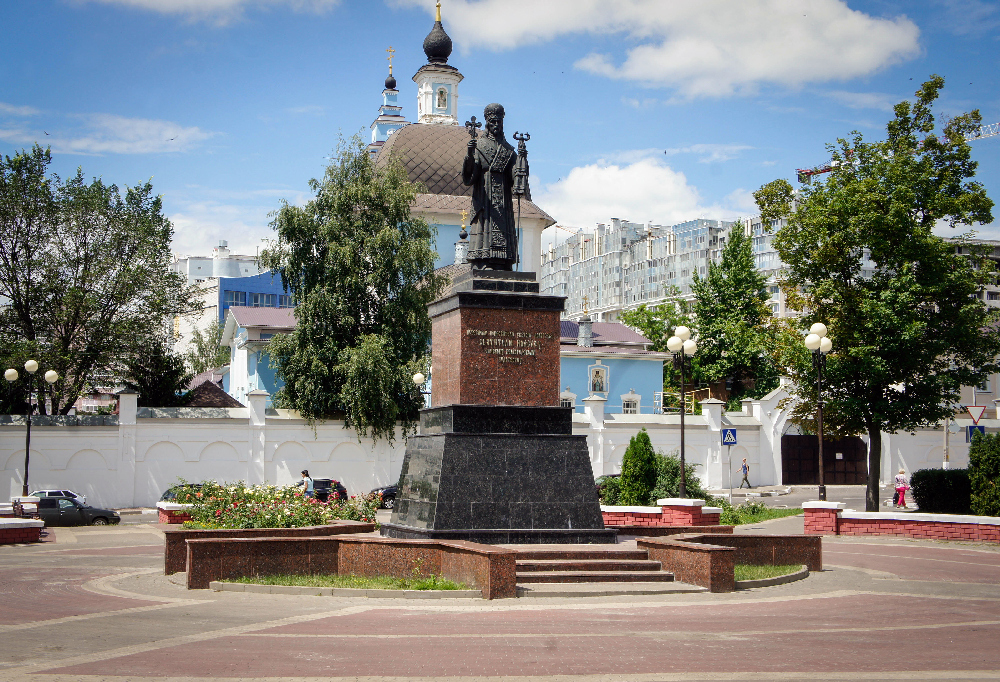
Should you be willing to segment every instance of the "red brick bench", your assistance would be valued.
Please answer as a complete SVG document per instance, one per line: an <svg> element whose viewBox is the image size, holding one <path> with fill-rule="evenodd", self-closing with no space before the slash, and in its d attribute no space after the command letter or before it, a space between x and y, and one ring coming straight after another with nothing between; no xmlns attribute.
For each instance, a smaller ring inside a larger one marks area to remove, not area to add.
<svg viewBox="0 0 1000 682"><path fill-rule="evenodd" d="M41 532L44 526L44 521L36 519L4 518L0 518L0 544L16 544L40 541Z"/></svg>
<svg viewBox="0 0 1000 682"><path fill-rule="evenodd" d="M941 514L929 514L892 511L880 512L861 512L844 509L844 503L814 501L802 503L805 514L805 533L815 535L879 535L900 536L918 539L938 539L1000 542L1000 517Z"/></svg>
<svg viewBox="0 0 1000 682"><path fill-rule="evenodd" d="M158 518L158 522L162 524L181 524L192 519L187 510L191 509L194 505L161 501L157 503Z"/></svg>
<svg viewBox="0 0 1000 682"><path fill-rule="evenodd" d="M717 507L706 507L703 499L664 498L656 501L659 506L600 506L606 527L619 527L623 526L636 527L648 526L653 527L676 526L718 526L722 509Z"/></svg>

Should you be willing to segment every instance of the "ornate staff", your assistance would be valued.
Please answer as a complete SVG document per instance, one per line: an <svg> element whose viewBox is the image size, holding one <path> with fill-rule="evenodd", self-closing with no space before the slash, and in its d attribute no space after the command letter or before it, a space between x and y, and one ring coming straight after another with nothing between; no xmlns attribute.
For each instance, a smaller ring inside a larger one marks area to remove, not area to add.
<svg viewBox="0 0 1000 682"><path fill-rule="evenodd" d="M525 142L531 139L529 133L521 134L515 131L513 138L518 141L517 158L514 170L514 181L512 192L517 200L517 225L518 237L520 237L521 197L526 196L530 201L530 193L528 185L529 168L527 158L527 152Z"/></svg>

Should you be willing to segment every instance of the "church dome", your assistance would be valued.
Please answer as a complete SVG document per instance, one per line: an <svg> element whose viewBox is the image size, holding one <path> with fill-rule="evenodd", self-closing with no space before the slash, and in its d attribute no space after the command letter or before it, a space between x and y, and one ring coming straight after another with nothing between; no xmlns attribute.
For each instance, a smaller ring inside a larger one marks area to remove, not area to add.
<svg viewBox="0 0 1000 682"><path fill-rule="evenodd" d="M395 90L397 84L396 80L392 74L390 73L386 79L384 85L385 85L385 89L390 90Z"/></svg>
<svg viewBox="0 0 1000 682"><path fill-rule="evenodd" d="M423 49L427 58L429 63L436 64L447 64L447 61L453 49L452 40L444 30L439 18L434 24L432 29L423 42Z"/></svg>
<svg viewBox="0 0 1000 682"><path fill-rule="evenodd" d="M426 188L426 193L459 196L471 196L471 187L465 186L462 180L462 169L469 139L468 131L463 126L433 124L410 124L393 133L383 145L376 160L376 166L386 166L390 159L398 160L404 167L411 182L421 182Z"/></svg>

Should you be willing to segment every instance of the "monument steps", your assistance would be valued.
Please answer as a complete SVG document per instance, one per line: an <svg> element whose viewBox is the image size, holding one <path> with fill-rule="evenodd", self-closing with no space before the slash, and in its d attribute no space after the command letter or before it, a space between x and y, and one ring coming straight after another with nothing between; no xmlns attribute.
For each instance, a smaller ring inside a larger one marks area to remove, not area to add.
<svg viewBox="0 0 1000 682"><path fill-rule="evenodd" d="M609 582L674 582L674 577L672 573L661 571L535 571L537 572L517 573L517 583L586 583Z"/></svg>
<svg viewBox="0 0 1000 682"><path fill-rule="evenodd" d="M566 560L608 560L612 559L621 560L648 560L648 554L647 550L631 549L619 549L611 547L589 546L584 547L560 546L541 548L528 545L504 545L507 547L518 551L517 561Z"/></svg>
<svg viewBox="0 0 1000 682"><path fill-rule="evenodd" d="M661 562L649 560L592 559L574 560L558 559L554 560L520 560L516 562L517 573L555 571L662 571Z"/></svg>

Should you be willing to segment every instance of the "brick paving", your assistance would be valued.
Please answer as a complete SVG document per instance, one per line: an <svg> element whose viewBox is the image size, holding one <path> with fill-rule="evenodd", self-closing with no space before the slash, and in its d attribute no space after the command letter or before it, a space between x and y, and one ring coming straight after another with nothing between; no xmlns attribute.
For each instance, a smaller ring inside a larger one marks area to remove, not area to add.
<svg viewBox="0 0 1000 682"><path fill-rule="evenodd" d="M1000 679L1000 546L982 544L862 538L825 538L824 561L833 568L788 585L728 594L686 594L631 597L471 600L410 603L360 599L188 591L155 571L163 562L154 528L61 530L58 544L0 549L0 680L13 682L235 679L249 680L430 679L546 678L592 682L698 679ZM787 532L787 523L763 524L757 532Z"/></svg>

